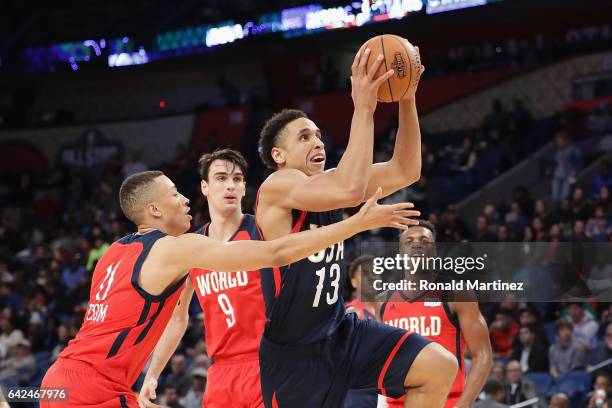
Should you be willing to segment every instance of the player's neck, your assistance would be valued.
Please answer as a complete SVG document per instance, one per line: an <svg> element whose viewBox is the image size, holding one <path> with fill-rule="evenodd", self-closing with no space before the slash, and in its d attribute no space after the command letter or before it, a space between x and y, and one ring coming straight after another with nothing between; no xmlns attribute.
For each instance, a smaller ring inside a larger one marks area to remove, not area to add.
<svg viewBox="0 0 612 408"><path fill-rule="evenodd" d="M243 215L242 211L236 211L229 214L224 214L216 213L211 209L210 215L211 217L211 221L208 230L208 236L220 241L228 241L240 226L244 215Z"/></svg>

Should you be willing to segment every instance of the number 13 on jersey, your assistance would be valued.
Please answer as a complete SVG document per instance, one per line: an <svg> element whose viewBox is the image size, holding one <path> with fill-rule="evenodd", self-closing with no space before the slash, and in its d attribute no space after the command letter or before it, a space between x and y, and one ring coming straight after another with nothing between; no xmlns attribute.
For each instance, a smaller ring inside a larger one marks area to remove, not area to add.
<svg viewBox="0 0 612 408"><path fill-rule="evenodd" d="M329 273L331 281L332 291L326 293L325 299L328 305L334 305L338 300L339 285L340 275L340 266L336 263L332 263L329 269ZM325 266L315 272L319 279L316 288L316 292L313 303L313 307L318 307L323 290L324 284L325 279L327 274L327 270Z"/></svg>

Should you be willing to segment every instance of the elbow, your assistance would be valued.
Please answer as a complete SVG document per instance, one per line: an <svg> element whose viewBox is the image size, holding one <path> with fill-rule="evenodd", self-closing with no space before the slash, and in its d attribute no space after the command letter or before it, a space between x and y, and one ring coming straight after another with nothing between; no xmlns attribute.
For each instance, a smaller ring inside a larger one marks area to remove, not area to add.
<svg viewBox="0 0 612 408"><path fill-rule="evenodd" d="M484 371L488 373L492 368L493 364L493 360L492 351L490 347L479 351L479 352L474 354L473 358L474 362L482 366Z"/></svg>
<svg viewBox="0 0 612 408"><path fill-rule="evenodd" d="M285 245L275 243L271 250L269 259L268 264L272 267L279 267L287 265L293 261L289 247Z"/></svg>
<svg viewBox="0 0 612 408"><path fill-rule="evenodd" d="M366 182L362 185L358 185L352 186L346 189L343 193L343 206L348 207L355 207L362 203L365 199L367 186Z"/></svg>

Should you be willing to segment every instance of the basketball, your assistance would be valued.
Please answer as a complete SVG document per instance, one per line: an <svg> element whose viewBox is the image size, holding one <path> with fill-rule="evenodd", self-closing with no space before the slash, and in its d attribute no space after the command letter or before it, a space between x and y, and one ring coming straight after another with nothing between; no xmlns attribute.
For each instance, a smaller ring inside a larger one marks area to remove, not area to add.
<svg viewBox="0 0 612 408"><path fill-rule="evenodd" d="M384 62L379 66L375 79L390 69L394 69L394 75L379 87L377 98L379 102L396 102L406 95L407 92L414 92L418 83L420 76L418 68L420 64L420 58L416 49L408 40L396 35L385 34L374 37L370 39L361 46L360 53L369 48L371 52L366 69L370 70L376 59L379 54L384 55Z"/></svg>

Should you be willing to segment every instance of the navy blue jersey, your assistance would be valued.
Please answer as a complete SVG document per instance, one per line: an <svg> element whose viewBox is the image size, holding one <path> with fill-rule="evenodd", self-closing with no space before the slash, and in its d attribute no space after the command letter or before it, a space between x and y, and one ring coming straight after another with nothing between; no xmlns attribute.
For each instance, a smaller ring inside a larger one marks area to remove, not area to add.
<svg viewBox="0 0 612 408"><path fill-rule="evenodd" d="M344 242L341 241L319 252L286 267L269 269L261 272L262 287L266 308L267 322L264 331L264 337L274 343L282 345L311 343L327 337L333 334L345 315L345 309L342 295L347 278L344 257ZM332 224L342 220L342 209L322 212L295 211L293 233Z"/></svg>

